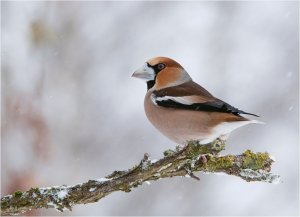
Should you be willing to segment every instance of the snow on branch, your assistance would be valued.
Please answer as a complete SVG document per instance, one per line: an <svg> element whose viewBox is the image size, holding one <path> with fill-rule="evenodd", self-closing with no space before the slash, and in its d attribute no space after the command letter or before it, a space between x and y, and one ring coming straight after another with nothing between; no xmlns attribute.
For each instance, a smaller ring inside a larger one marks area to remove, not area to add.
<svg viewBox="0 0 300 217"><path fill-rule="evenodd" d="M223 173L235 176L247 181L259 181L271 183L278 183L280 179L279 175L270 173L271 169L271 165L274 161L272 157L267 153L254 153L249 150L240 155L227 155L223 156L219 155L220 151L224 150L225 144L217 141L207 145L200 145L194 142L191 142L183 148L178 147L174 150L168 150L164 152L164 157L159 160L151 160L148 154L146 153L140 163L129 170L121 171L115 171L104 178L89 181L79 184L71 186L65 186L67 185L49 187L33 188L24 192L18 191L11 195L8 195L1 198L1 215L14 215L23 213L32 209L45 208L54 208L60 211L71 210L74 205L80 204L93 203L98 201L113 192L118 191L130 192L134 188L144 183L151 181L178 176L190 177L199 180L199 178L193 173L200 171L208 173Z"/></svg>

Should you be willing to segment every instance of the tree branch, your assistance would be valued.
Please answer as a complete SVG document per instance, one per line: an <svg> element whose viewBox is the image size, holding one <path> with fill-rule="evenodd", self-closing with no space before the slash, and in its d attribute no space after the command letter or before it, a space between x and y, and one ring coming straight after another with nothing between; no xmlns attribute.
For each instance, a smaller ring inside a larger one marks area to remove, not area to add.
<svg viewBox="0 0 300 217"><path fill-rule="evenodd" d="M71 210L72 206L79 204L83 204L96 202L115 191L119 191L130 192L132 188L139 186L143 183L169 177L178 176L184 176L193 178L199 180L193 173L199 171L210 173L223 173L236 176L247 181L261 181L271 183L278 183L280 176L270 173L271 165L274 161L268 153L254 153L249 150L240 155L232 155L220 156L219 152L224 150L225 144L218 141L207 145L200 145L191 141L185 148L176 147L176 150L168 150L164 152L164 158L156 161L150 159L149 155L146 153L140 163L129 170L123 171L116 171L102 179L90 180L84 183L71 186L58 186L43 188L31 188L30 190L23 192L18 191L11 195L5 196L1 198L1 215L14 215L26 212L32 209L45 208L54 208L62 212L65 209Z"/></svg>

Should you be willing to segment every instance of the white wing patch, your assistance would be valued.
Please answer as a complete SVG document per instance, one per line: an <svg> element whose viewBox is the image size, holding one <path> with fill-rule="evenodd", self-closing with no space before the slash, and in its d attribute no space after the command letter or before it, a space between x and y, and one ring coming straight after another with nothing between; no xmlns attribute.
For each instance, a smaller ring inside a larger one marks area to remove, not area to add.
<svg viewBox="0 0 300 217"><path fill-rule="evenodd" d="M155 94L151 94L151 99L155 105L157 105L157 101L162 101L171 100L178 103L186 105L191 105L195 103L200 103L195 100L197 96L184 96L180 97L170 96L156 97Z"/></svg>
<svg viewBox="0 0 300 217"><path fill-rule="evenodd" d="M157 105L156 98L155 94L151 94L150 97L152 102L156 105Z"/></svg>

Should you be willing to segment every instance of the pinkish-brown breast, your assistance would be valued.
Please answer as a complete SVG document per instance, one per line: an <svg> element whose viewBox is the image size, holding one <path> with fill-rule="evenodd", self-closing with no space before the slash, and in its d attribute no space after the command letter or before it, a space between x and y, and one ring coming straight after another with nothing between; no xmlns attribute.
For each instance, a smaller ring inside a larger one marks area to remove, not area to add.
<svg viewBox="0 0 300 217"><path fill-rule="evenodd" d="M213 128L219 124L223 122L229 122L244 121L248 119L228 113L215 112L199 111L187 110L181 109L167 108L160 106L154 105L150 97L153 91L149 90L145 97L144 104L146 116L153 125L157 129L164 135L173 141L179 144L184 144L188 141L193 140L204 140L210 138L213 132Z"/></svg>

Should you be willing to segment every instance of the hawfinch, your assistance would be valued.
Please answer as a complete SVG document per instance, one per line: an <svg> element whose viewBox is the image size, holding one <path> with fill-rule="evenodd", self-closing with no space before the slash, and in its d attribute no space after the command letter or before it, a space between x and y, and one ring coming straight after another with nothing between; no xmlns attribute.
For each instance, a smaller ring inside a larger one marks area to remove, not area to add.
<svg viewBox="0 0 300 217"><path fill-rule="evenodd" d="M146 115L149 120L160 132L173 141L179 144L183 145L190 141L197 141L201 144L205 144L210 143L218 139L222 141L226 140L230 132L242 126L252 123L262 123L255 120L249 120L240 114L259 116L242 111L215 97L205 89L193 81L189 75L181 65L172 59L164 57L156 57L149 60L139 69L134 72L132 76L145 80L147 84L147 92L144 101L144 106Z"/></svg>

